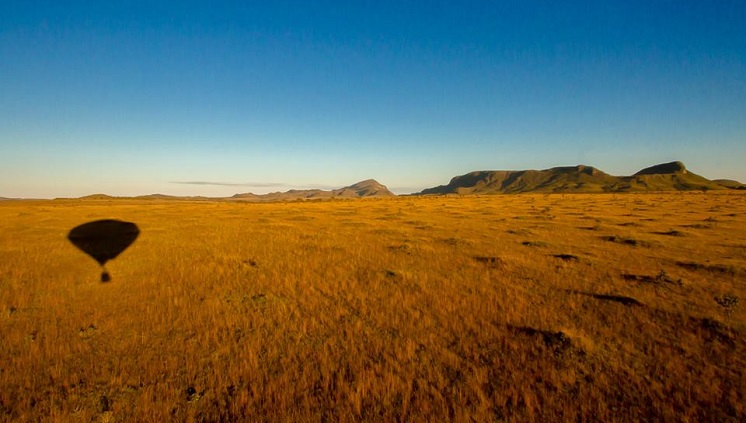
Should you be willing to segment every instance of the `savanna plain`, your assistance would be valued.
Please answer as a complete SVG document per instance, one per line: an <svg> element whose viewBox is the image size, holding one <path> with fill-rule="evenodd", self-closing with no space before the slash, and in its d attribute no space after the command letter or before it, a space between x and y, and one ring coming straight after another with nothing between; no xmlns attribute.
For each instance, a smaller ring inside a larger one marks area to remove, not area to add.
<svg viewBox="0 0 746 423"><path fill-rule="evenodd" d="M446 197L423 197L266 203L141 200L3 201L0 211L0 421L26 421L746 421L746 194L735 192L674 192L634 194L536 194ZM140 237L107 267L113 280L101 284L99 265L68 242L66 235L76 225L100 219L120 219L138 224Z"/></svg>

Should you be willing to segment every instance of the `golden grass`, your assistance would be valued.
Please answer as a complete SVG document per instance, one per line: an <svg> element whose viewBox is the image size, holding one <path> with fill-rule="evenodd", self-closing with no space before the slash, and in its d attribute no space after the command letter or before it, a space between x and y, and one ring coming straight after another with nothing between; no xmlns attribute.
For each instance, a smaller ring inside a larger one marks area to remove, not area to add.
<svg viewBox="0 0 746 423"><path fill-rule="evenodd" d="M268 421L581 421L743 421L746 417L746 311L746 197L741 193L704 193L480 196L254 204L225 202L109 201L2 202L0 211L0 419L11 421L208 421L231 420ZM98 265L66 241L66 233L77 224L106 217L134 222L141 228L140 239L107 266L114 281L100 284Z"/></svg>

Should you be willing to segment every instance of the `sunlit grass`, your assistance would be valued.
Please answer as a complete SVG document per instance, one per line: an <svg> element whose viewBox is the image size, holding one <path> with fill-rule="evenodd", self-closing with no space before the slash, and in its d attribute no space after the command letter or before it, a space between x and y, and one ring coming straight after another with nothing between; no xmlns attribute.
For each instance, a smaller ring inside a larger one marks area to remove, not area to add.
<svg viewBox="0 0 746 423"><path fill-rule="evenodd" d="M0 208L0 420L24 420L211 421L236 419L278 421L359 420L377 421L614 420L741 421L745 417L746 319L746 196L732 193L671 193L667 194L536 195L420 198L256 204L222 202L100 201L1 202ZM108 266L113 282L101 284L98 264L67 242L66 233L77 224L107 217L137 223L140 239Z"/></svg>

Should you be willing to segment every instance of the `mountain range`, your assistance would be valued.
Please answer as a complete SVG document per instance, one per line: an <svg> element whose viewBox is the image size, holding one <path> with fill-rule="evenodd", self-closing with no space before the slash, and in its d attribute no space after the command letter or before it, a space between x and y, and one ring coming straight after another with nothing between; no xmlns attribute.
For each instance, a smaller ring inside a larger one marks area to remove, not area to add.
<svg viewBox="0 0 746 423"><path fill-rule="evenodd" d="M558 167L542 170L499 171L477 171L454 177L448 184L424 190L417 195L440 194L483 194L541 192L547 193L594 192L629 192L652 191L699 190L746 189L746 186L736 181L724 180L713 181L689 171L682 162L676 161L645 168L631 176L613 176L593 167L582 165L571 167Z"/></svg>
<svg viewBox="0 0 746 423"><path fill-rule="evenodd" d="M284 192L276 192L260 195L249 193L235 194L229 199L248 201L274 201L306 199L351 198L374 197L392 197L396 195L387 188L387 187L372 179L368 179L346 187L330 190L311 189L307 190L291 190Z"/></svg>
<svg viewBox="0 0 746 423"><path fill-rule="evenodd" d="M477 194L520 193L589 193L700 190L746 190L746 185L737 181L724 179L711 180L689 171L682 162L676 161L645 168L630 176L614 176L593 167L584 165L557 167L541 170L488 170L476 171L453 177L448 184L426 189L411 196L456 194L459 195ZM346 198L391 197L397 196L385 186L371 178L342 188L330 190L312 189L301 190L295 189L283 192L275 192L266 194L238 193L230 197L176 196L155 194L132 197L114 197L104 194L94 194L78 198L84 200L109 200L127 198L154 200L220 200L260 202ZM13 199L0 197L0 201Z"/></svg>
<svg viewBox="0 0 746 423"><path fill-rule="evenodd" d="M330 190L313 189L301 190L295 189L283 192L276 192L265 194L239 193L229 197L180 196L175 196L160 194L154 194L131 197L115 197L104 194L94 194L77 198L83 200L110 200L126 198L149 200L190 200L194 201L207 200L231 200L236 201L261 202L303 200L343 198L384 197L392 197L397 196L385 186L372 179L368 179L342 188Z"/></svg>

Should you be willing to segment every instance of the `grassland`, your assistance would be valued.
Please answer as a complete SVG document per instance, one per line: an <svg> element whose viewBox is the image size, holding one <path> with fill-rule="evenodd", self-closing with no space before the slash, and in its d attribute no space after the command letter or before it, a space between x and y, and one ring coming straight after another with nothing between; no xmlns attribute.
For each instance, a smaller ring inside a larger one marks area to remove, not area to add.
<svg viewBox="0 0 746 423"><path fill-rule="evenodd" d="M403 198L261 204L170 201L5 201L0 207L0 420L13 421L352 421L745 421L746 413L746 194L710 193L538 195ZM69 244L65 234L78 224L107 217L135 222L142 232L137 242L108 266L113 282L99 283L99 265Z"/></svg>

